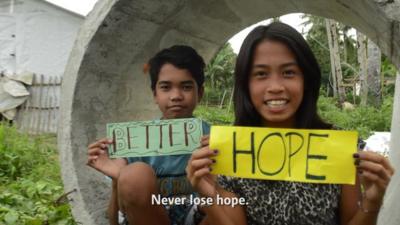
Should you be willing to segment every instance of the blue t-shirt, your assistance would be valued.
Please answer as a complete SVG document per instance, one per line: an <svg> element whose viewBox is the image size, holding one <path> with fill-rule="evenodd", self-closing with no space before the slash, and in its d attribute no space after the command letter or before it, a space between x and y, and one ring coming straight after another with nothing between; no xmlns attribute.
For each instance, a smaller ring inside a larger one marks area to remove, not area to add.
<svg viewBox="0 0 400 225"><path fill-rule="evenodd" d="M126 158L129 164L136 162L143 162L150 165L156 173L160 194L165 197L175 196L186 195L193 193L193 190L190 183L187 179L185 170L187 163L191 156L189 153L185 155L156 156L140 157L130 157ZM203 135L209 134L210 130L210 126L206 122L202 121Z"/></svg>

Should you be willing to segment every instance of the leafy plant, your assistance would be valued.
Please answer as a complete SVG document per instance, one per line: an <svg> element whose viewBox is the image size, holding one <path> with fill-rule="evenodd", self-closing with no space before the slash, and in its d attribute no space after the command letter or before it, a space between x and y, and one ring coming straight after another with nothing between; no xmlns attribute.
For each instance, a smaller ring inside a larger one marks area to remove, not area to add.
<svg viewBox="0 0 400 225"><path fill-rule="evenodd" d="M364 107L356 106L354 110L344 110L340 108L336 105L337 100L333 98L320 96L318 103L318 109L319 113L323 119L331 123L340 128L348 130L357 130L360 134L361 138L366 138L370 135L372 131L389 131L390 129L391 120L393 107L393 97L386 97L381 107L379 108L368 106Z"/></svg>
<svg viewBox="0 0 400 225"><path fill-rule="evenodd" d="M354 110L343 110L337 105L337 99L330 97L319 96L318 105L318 112L323 119L339 128L347 130L357 130L359 133L361 138L365 139L370 135L372 131L389 131L390 129L393 106L393 97L386 97L381 107L379 108L369 106L365 107L355 106ZM232 110L222 109L215 107L200 105L195 110L194 115L197 117L207 121L211 124L216 125L233 125L234 117Z"/></svg>
<svg viewBox="0 0 400 225"><path fill-rule="evenodd" d="M234 119L234 115L231 109L228 113L228 109L222 109L218 107L209 107L202 105L198 105L194 113L195 116L208 122L211 124L216 125L229 125L233 124Z"/></svg>
<svg viewBox="0 0 400 225"><path fill-rule="evenodd" d="M18 132L14 127L0 123L0 224L11 225L19 224L36 225L58 224L67 225L72 225L76 224L71 215L69 205L58 203L57 199L63 195L63 188L60 176L60 171L55 144L55 137L50 135L32 136Z"/></svg>
<svg viewBox="0 0 400 225"><path fill-rule="evenodd" d="M229 96L231 87L233 87L233 80L234 66L236 59L236 55L233 50L229 43L226 43L217 53L210 61L207 65L205 71L205 93L203 101L207 104L215 105L224 103L228 99L230 99L226 97Z"/></svg>

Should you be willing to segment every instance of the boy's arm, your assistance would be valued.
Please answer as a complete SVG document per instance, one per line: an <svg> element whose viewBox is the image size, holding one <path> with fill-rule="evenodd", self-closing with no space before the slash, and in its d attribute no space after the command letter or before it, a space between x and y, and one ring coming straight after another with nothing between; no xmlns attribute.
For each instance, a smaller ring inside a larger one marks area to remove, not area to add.
<svg viewBox="0 0 400 225"><path fill-rule="evenodd" d="M118 214L119 208L118 204L117 185L117 181L114 179L113 178L112 185L112 192L109 204L108 211L108 217L110 225L118 225Z"/></svg>

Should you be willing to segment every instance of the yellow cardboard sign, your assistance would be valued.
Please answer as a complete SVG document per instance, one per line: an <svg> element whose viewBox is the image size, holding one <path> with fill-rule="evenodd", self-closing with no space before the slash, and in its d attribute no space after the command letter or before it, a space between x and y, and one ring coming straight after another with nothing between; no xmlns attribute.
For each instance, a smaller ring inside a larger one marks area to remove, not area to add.
<svg viewBox="0 0 400 225"><path fill-rule="evenodd" d="M210 149L218 149L219 153L215 158L216 162L212 168L212 173L245 178L294 181L314 183L354 184L356 170L354 164L353 154L357 151L357 144L358 134L354 131L320 130L292 129L283 129L248 127L212 126L210 134Z"/></svg>

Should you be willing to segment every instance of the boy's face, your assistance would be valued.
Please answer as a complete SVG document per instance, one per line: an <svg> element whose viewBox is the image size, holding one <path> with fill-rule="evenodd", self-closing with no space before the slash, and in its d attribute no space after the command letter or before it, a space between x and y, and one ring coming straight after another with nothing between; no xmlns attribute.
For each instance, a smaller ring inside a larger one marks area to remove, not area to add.
<svg viewBox="0 0 400 225"><path fill-rule="evenodd" d="M192 114L197 104L201 99L203 92L203 87L200 87L200 89L188 70L184 69L179 69L171 64L167 63L161 67L155 89L154 94L153 92L155 102L159 107L163 115L163 119L186 118L192 117Z"/></svg>

